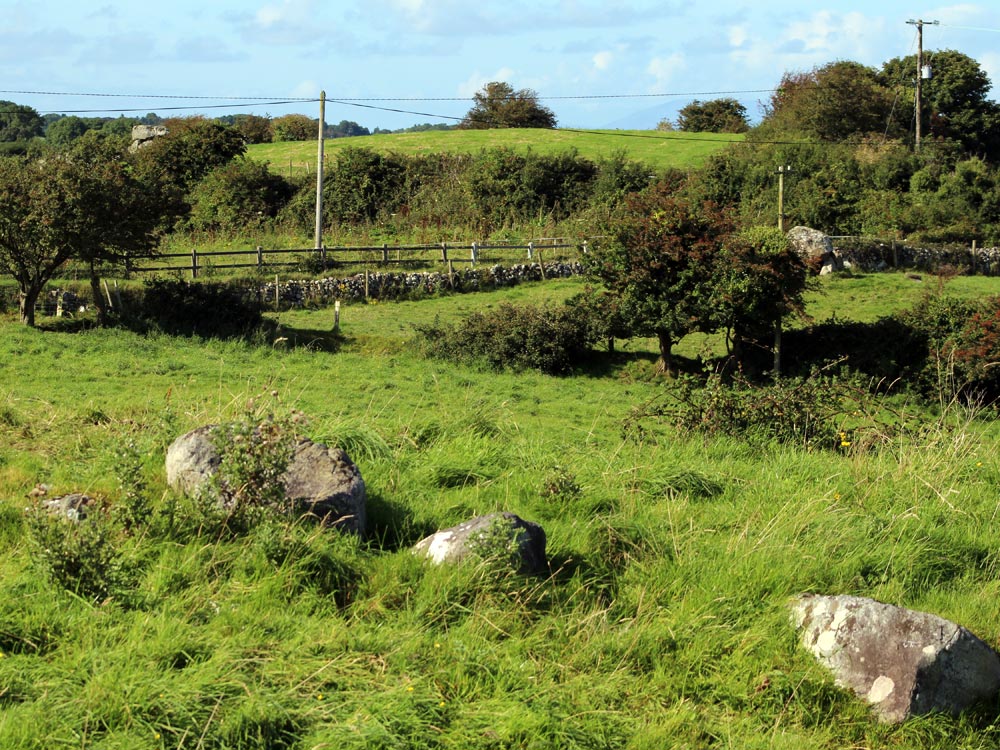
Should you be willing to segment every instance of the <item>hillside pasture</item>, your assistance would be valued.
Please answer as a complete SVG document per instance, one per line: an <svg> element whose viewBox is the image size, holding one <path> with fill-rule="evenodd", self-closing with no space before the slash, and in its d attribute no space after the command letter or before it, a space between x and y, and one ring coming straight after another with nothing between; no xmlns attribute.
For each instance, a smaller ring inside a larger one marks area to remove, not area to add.
<svg viewBox="0 0 1000 750"><path fill-rule="evenodd" d="M574 149L582 156L595 161L609 158L617 151L624 150L630 159L648 164L657 170L694 168L703 165L708 157L734 142L742 142L743 135L725 134L611 130L595 131L528 129L492 129L484 130L433 131L330 139L325 141L325 159L332 160L338 150L350 147L368 148L383 153L394 152L406 155L419 155L439 153L476 153L485 148L508 148L520 151L531 150L540 154L552 154ZM250 158L269 163L272 170L286 175L308 171L315 172L317 145L315 141L249 145L247 153Z"/></svg>

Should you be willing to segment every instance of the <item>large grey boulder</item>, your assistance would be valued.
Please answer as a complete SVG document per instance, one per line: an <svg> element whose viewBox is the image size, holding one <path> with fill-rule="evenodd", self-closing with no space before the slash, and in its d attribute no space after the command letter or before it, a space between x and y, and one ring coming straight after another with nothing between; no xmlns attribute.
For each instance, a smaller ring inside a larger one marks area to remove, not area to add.
<svg viewBox="0 0 1000 750"><path fill-rule="evenodd" d="M798 598L792 604L793 620L801 632L801 642L824 665L831 670L837 683L869 702L882 722L899 723L913 716L934 712L959 713L977 702L995 699L1000 689L1000 658L994 650L963 627L932 614L909 610L859 597L806 595Z"/></svg>
<svg viewBox="0 0 1000 750"><path fill-rule="evenodd" d="M439 531L417 543L413 548L414 553L424 556L435 563L456 562L471 556L486 558L508 557L520 572L532 574L543 573L549 569L545 550L546 542L545 532L538 524L524 520L509 511L479 516L456 526Z"/></svg>
<svg viewBox="0 0 1000 750"><path fill-rule="evenodd" d="M821 231L801 226L797 226L788 231L786 236L792 247L811 269L823 275L842 269L842 265L833 245L831 238Z"/></svg>
<svg viewBox="0 0 1000 750"><path fill-rule="evenodd" d="M296 445L288 466L281 478L287 498L299 513L313 515L331 525L360 534L364 532L366 520L366 488L359 470L344 451L302 438ZM179 437L168 447L166 458L167 483L178 492L189 495L198 492L218 469L221 457L214 444L213 433L218 426L208 425L194 430Z"/></svg>

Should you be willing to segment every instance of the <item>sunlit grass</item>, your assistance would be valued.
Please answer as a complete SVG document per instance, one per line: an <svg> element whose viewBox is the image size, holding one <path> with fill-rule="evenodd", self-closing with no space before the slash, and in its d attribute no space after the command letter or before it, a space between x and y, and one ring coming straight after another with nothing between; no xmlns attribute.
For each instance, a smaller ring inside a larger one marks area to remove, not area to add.
<svg viewBox="0 0 1000 750"><path fill-rule="evenodd" d="M993 645L1000 641L995 528L1000 458L997 424L955 408L944 416L908 406L927 429L878 453L753 447L739 438L701 439L662 430L663 440L636 442L621 434L624 415L669 386L652 374L653 342L632 341L624 353L568 378L494 372L421 359L412 339L413 322L459 321L466 313L505 302L559 300L584 289L582 280L530 284L496 293L343 307L341 348L336 354L308 341L332 327L332 310L281 312L276 318L296 345L272 347L94 329L75 332L24 329L7 316L0 325L0 746L7 748L97 747L106 748L595 748L988 748L1000 740L990 718L929 717L896 728L881 725L798 647L785 608L789 597L805 591L864 595L953 618ZM306 434L348 448L368 484L370 529L365 540L345 539L304 524L263 527L242 538L219 543L166 518L172 505L162 469L164 447L180 431L240 414L250 397L307 414ZM130 597L91 604L46 583L25 537L25 494L42 481L56 494L80 489L112 502L118 495L113 449L124 435L136 441L159 520L147 536L124 541L138 572ZM428 532L492 510L510 510L544 525L553 569L550 578L525 578L475 566L429 568L406 549ZM870 319L911 302L909 279L875 275L822 281L826 294L809 305L816 317ZM987 293L997 282L978 279L951 286L962 294Z"/></svg>

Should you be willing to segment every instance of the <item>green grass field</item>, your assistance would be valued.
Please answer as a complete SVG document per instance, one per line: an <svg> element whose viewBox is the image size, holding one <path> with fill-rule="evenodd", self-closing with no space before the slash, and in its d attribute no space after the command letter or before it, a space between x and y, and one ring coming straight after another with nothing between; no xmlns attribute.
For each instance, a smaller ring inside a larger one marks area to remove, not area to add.
<svg viewBox="0 0 1000 750"><path fill-rule="evenodd" d="M704 163L710 155L743 138L741 135L650 131L592 131L528 129L492 129L488 130L436 131L331 139L325 142L326 159L333 159L338 149L349 147L365 147L381 152L395 152L408 155L446 152L476 153L485 148L505 147L520 150L531 149L537 153L548 154L575 149L583 156L596 161L610 157L615 151L624 150L631 159L647 163L657 169L696 167ZM248 156L256 160L269 162L273 170L286 174L307 169L314 172L317 158L316 142L282 142L267 144L255 144L248 147Z"/></svg>
<svg viewBox="0 0 1000 750"><path fill-rule="evenodd" d="M653 376L653 342L638 341L573 377L491 372L420 357L411 325L451 320L498 304L562 299L584 288L580 280L527 285L487 294L344 307L340 351L329 351L332 310L289 311L279 315L285 341L271 346L94 329L22 328L6 313L0 329L0 748L100 748L104 750L394 748L631 748L995 748L1000 742L996 705L957 719L933 715L896 727L879 724L859 701L839 690L797 643L785 605L800 592L856 594L929 611L957 621L992 645L1000 643L996 527L1000 425L955 408L943 414L906 404L927 429L878 453L821 451L679 435L664 426L641 442L623 435L623 421L633 407L661 395L671 384ZM166 490L163 451L173 437L195 426L244 414L252 397L260 409L304 411L308 436L347 448L369 486L369 534L362 542L301 524L265 524L244 538L220 539L190 521L192 510ZM47 581L38 564L47 553L28 542L27 493L42 481L56 494L80 490L113 503L122 496L116 458L130 441L140 453L128 485L144 489L155 511L152 524L118 540L121 588L96 603ZM525 578L474 565L433 568L412 557L407 548L426 533L492 510L510 510L545 526L553 568L550 578ZM935 281L876 274L825 278L808 303L815 318L868 320L909 306ZM1000 294L1000 280L962 277L948 289L963 295ZM693 357L701 346L692 336L680 348Z"/></svg>

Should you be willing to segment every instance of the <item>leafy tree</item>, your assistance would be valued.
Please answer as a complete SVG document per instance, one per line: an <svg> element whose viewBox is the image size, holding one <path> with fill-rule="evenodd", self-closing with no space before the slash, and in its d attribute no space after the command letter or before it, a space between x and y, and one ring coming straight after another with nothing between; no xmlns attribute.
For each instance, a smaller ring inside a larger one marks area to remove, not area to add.
<svg viewBox="0 0 1000 750"><path fill-rule="evenodd" d="M693 132L738 133L746 132L749 128L746 107L736 100L731 98L722 98L704 102L695 100L681 109L678 114L678 124L681 131Z"/></svg>
<svg viewBox="0 0 1000 750"><path fill-rule="evenodd" d="M512 128L555 128L556 118L553 112L539 103L537 93L530 89L515 90L506 82L491 82L473 96L474 104L460 124L459 128L468 129Z"/></svg>
<svg viewBox="0 0 1000 750"><path fill-rule="evenodd" d="M987 98L991 85L989 78L976 60L954 50L924 52L924 62L932 67L932 78L922 81L921 109L924 120L922 129L928 136L959 141L968 153L984 156L992 161L1000 160L1000 105ZM891 59L882 66L880 78L885 85L900 91L902 101L913 103L915 95L916 55ZM897 115L897 127L912 132L913 110L904 106Z"/></svg>
<svg viewBox="0 0 1000 750"><path fill-rule="evenodd" d="M728 236L713 261L714 324L727 331L731 354L745 372L755 369L749 362L760 359L759 354L768 350L771 336L784 317L793 313L802 315L804 311L803 296L807 282L807 270L804 262L790 245L785 234L775 226L752 226Z"/></svg>
<svg viewBox="0 0 1000 750"><path fill-rule="evenodd" d="M232 125L242 136L247 144L271 143L273 139L273 130L270 118L251 114L241 114L233 117Z"/></svg>
<svg viewBox="0 0 1000 750"><path fill-rule="evenodd" d="M20 320L27 325L34 325L34 306L45 285L62 265L72 258L90 263L92 269L98 261L122 257L151 248L155 240L153 229L156 217L144 186L135 179L124 158L109 160L97 145L88 153L83 150L52 155L38 161L11 157L0 159L0 271L13 277L18 284Z"/></svg>
<svg viewBox="0 0 1000 750"><path fill-rule="evenodd" d="M155 191L164 208L163 219L170 225L188 214L190 207L185 199L188 192L212 170L245 153L246 145L238 130L201 118L185 118L165 121L168 135L155 139L136 153L135 164L139 178Z"/></svg>
<svg viewBox="0 0 1000 750"><path fill-rule="evenodd" d="M292 186L284 178L271 172L265 164L241 157L213 170L193 189L190 196L192 205L190 223L195 229L233 231L248 228L258 227L266 221L275 217L292 196Z"/></svg>
<svg viewBox="0 0 1000 750"><path fill-rule="evenodd" d="M844 140L873 133L884 134L890 122L889 116L893 108L893 96L874 69L855 62L839 61L816 68L809 72L786 73L765 110L765 116L760 126L754 131L760 139L767 139L779 134L796 134L828 141ZM898 134L894 129L889 135Z"/></svg>
<svg viewBox="0 0 1000 750"><path fill-rule="evenodd" d="M26 105L19 105L10 101L0 100L0 142L16 142L27 141L43 135L45 122L36 110Z"/></svg>
<svg viewBox="0 0 1000 750"><path fill-rule="evenodd" d="M588 258L588 271L617 301L617 312L633 335L656 336L660 352L659 371L673 371L672 346L689 332L714 330L718 325L713 262L734 230L731 220L711 204L696 205L676 196L670 188L661 184L631 199L626 213L608 241L596 247Z"/></svg>
<svg viewBox="0 0 1000 750"><path fill-rule="evenodd" d="M298 141L307 141L317 137L318 129L317 121L301 114L289 114L272 120L273 142Z"/></svg>
<svg viewBox="0 0 1000 750"><path fill-rule="evenodd" d="M343 120L336 125L328 125L326 129L326 136L331 138L350 137L366 136L371 134L368 129L353 121Z"/></svg>
<svg viewBox="0 0 1000 750"><path fill-rule="evenodd" d="M63 146L67 145L84 134L89 129L88 125L83 119L76 116L66 116L58 119L50 123L45 130L45 137L47 142L53 145L59 146Z"/></svg>

